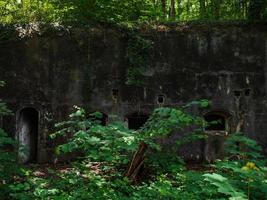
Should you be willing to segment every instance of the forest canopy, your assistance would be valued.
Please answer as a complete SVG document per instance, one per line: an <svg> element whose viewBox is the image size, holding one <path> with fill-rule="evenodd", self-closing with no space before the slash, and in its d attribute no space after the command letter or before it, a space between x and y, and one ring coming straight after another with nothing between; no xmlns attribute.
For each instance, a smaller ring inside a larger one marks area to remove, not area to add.
<svg viewBox="0 0 267 200"><path fill-rule="evenodd" d="M0 0L0 23L18 23L41 22L54 23L52 22L67 23L81 23L104 22L117 23L134 22L138 22L142 23L147 22L185 21L198 20L266 20L267 18L266 0L41 0Z"/></svg>

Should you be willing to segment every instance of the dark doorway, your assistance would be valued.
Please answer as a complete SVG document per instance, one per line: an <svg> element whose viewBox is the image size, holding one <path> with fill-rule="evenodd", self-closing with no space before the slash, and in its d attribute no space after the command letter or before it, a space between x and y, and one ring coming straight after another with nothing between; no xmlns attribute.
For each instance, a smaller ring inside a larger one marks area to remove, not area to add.
<svg viewBox="0 0 267 200"><path fill-rule="evenodd" d="M137 130L143 126L145 124L149 117L147 114L137 112L135 113L134 113L130 115L126 116L126 117L128 121L128 128L130 129Z"/></svg>
<svg viewBox="0 0 267 200"><path fill-rule="evenodd" d="M209 113L205 115L205 118L204 116L206 122L208 122L208 126L205 129L205 130L210 131L225 131L226 129L226 120L224 115L216 113Z"/></svg>
<svg viewBox="0 0 267 200"><path fill-rule="evenodd" d="M22 163L28 163L37 162L38 139L38 119L39 115L38 111L33 108L24 108L18 113L17 122L17 138L19 143L19 147L20 147L18 155L19 157L19 161Z"/></svg>
<svg viewBox="0 0 267 200"><path fill-rule="evenodd" d="M208 137L205 141L204 146L204 156L205 160L209 162L213 162L217 159L222 159L224 156L224 144L225 138L228 133L229 126L228 122L230 115L228 115L224 112L216 111L215 111L207 113L204 116L205 121L209 124L205 127L205 131Z"/></svg>

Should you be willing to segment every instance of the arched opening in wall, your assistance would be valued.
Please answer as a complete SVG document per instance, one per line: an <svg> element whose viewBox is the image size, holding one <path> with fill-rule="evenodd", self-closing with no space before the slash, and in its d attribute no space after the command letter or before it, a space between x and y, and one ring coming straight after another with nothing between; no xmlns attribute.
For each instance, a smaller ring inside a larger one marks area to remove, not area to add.
<svg viewBox="0 0 267 200"><path fill-rule="evenodd" d="M149 117L149 115L144 113L136 112L129 115L126 115L126 117L128 124L128 128L133 130L137 130L143 126L145 124Z"/></svg>
<svg viewBox="0 0 267 200"><path fill-rule="evenodd" d="M17 137L19 145L19 149L18 156L20 162L23 163L32 163L37 162L38 141L38 122L39 114L37 110L33 108L28 107L21 110L19 112L17 116Z"/></svg>

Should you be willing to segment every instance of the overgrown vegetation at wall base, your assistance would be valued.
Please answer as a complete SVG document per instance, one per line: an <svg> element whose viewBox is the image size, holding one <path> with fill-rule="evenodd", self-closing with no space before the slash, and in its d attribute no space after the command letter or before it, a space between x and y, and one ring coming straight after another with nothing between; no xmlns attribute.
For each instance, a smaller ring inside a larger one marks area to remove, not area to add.
<svg viewBox="0 0 267 200"><path fill-rule="evenodd" d="M146 124L137 131L129 130L119 121L103 127L97 119L101 118L101 113L98 112L88 115L84 109L77 107L75 112L71 114L69 120L57 124L58 131L50 136L54 138L72 135L67 143L61 145L56 148L58 155L73 152L80 156L71 165L62 169L51 168L46 170L45 174L40 173L40 169L27 170L25 174L19 181L8 185L10 199L90 199L132 199L136 200L143 199L240 199L264 199L267 195L267 174L266 161L260 154L260 147L252 140L239 133L230 135L227 139L227 145L231 147L224 160L218 160L213 164L201 165L201 170L188 170L182 159L174 155L169 155L160 156L161 146L155 139L168 136L173 130L180 131L186 127L194 125L196 130L182 139L186 142L190 142L208 137L200 130L206 122L200 117L187 114L186 109L191 105L208 106L207 101L197 101L180 108L162 108L156 109ZM145 153L146 159L139 171L138 179L132 179L125 176L130 161L140 142L146 143L150 150Z"/></svg>
<svg viewBox="0 0 267 200"><path fill-rule="evenodd" d="M80 23L104 22L113 23L146 22L180 21L197 20L263 20L267 18L266 4L266 0L228 0L224 1L216 0L163 0L159 1L151 0L41 0L0 0L0 23L18 23L41 22Z"/></svg>
<svg viewBox="0 0 267 200"><path fill-rule="evenodd" d="M10 190L9 185L15 182L14 181L15 176L22 175L22 170L23 169L18 166L16 156L17 158L16 151L15 152L14 149L16 145L16 142L8 136L6 132L4 130L0 128L0 199L5 199L9 194ZM0 99L0 117L7 115L11 115L12 113L7 107L5 103ZM6 82L0 81L0 88L4 86Z"/></svg>

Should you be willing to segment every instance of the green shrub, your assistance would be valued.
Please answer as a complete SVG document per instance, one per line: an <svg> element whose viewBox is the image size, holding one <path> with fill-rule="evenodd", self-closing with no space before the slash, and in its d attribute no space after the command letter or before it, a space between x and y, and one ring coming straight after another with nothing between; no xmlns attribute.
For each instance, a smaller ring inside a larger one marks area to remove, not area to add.
<svg viewBox="0 0 267 200"><path fill-rule="evenodd" d="M16 144L14 140L8 136L6 132L2 129L0 127L0 199L3 199L7 197L10 192L10 184L12 184L14 180L14 178L22 173L22 170L17 163L17 155L15 150ZM0 116L11 115L12 113L7 107L5 103L0 99ZM0 81L0 87L3 87L5 83L2 81Z"/></svg>
<svg viewBox="0 0 267 200"><path fill-rule="evenodd" d="M260 147L252 140L240 134L234 134L227 138L226 144L231 146L227 150L228 156L223 160L218 160L214 165L202 166L199 171L187 170L183 160L179 157L161 152L161 146L155 142L155 138L167 137L175 130L182 130L186 127L194 125L197 131L186 136L178 145L193 141L204 137L200 130L205 123L202 118L188 114L185 109L194 104L204 107L208 106L207 101L197 101L180 108L160 108L155 110L145 125L136 131L126 129L121 122L115 122L103 127L97 119L101 118L101 113L96 112L88 116L84 109L77 107L75 112L71 114L69 120L55 125L59 130L50 136L53 138L66 136L70 139L56 149L56 153L80 152L80 158L63 171L49 169L45 177L39 177L32 171L27 171L23 180L10 186L10 194L13 199L68 199L72 200L79 199L112 199L116 200L127 199L139 200L154 199L168 199L172 200L193 199L205 200L220 199L264 199L267 194L266 183L267 179L265 163L260 154ZM124 175L127 164L141 141L146 143L154 151L147 153L144 170L148 174L141 174L147 177L136 183L131 182ZM235 149L240 146L243 148ZM239 146L236 146L238 140Z"/></svg>

